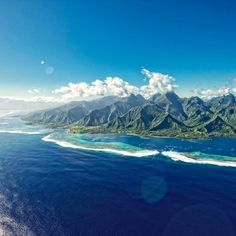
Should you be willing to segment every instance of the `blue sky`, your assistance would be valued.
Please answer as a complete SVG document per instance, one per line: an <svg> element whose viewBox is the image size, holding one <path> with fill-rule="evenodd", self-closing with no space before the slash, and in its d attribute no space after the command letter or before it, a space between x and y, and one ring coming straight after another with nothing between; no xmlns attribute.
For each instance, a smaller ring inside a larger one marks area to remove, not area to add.
<svg viewBox="0 0 236 236"><path fill-rule="evenodd" d="M236 75L236 30L235 26L236 18L236 1L177 0L117 1L99 0L76 1L56 0L47 1L25 0L12 0L0 2L0 84L0 96L31 97L34 93L34 89L40 89L38 96L60 96L50 93L53 90L68 86L70 82L75 84L85 82L89 84L97 79L102 80L109 76L121 78L131 84L139 87L145 85L144 77L140 72L143 67L151 71L168 74L176 78L177 92L183 95L189 95L194 88L217 89L222 86L231 86L232 80Z"/></svg>

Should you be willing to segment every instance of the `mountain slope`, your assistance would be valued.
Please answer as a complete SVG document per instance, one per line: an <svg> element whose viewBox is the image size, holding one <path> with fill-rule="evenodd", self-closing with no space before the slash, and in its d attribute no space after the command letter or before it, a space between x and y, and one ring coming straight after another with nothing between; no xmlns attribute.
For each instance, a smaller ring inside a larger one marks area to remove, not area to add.
<svg viewBox="0 0 236 236"><path fill-rule="evenodd" d="M221 116L222 118L223 116L225 121L226 121L234 127L236 127L236 104L231 104L233 105L230 105L221 109L218 109L218 110L217 114Z"/></svg>
<svg viewBox="0 0 236 236"><path fill-rule="evenodd" d="M216 112L222 109L236 104L236 102L235 98L233 94L229 94L227 95L222 96L218 97L217 97L210 99L207 103L211 110L215 112Z"/></svg>
<svg viewBox="0 0 236 236"><path fill-rule="evenodd" d="M223 120L220 116L216 115L216 116L211 119L211 120L207 122L202 125L200 125L197 129L200 131L205 132L209 134L217 132L218 133L222 135L231 135L235 134L235 129L229 124Z"/></svg>
<svg viewBox="0 0 236 236"><path fill-rule="evenodd" d="M175 118L179 120L183 121L187 119L187 116L184 111L182 104L182 100L181 99L176 93L172 92L168 92L162 95L155 95L149 100L153 103L158 105L163 108L166 112L170 114Z"/></svg>
<svg viewBox="0 0 236 236"><path fill-rule="evenodd" d="M141 133L147 135L154 135L177 136L190 138L195 137L222 136L235 136L236 118L236 106L235 97L231 94L226 96L218 97L206 102L198 97L180 98L173 92L169 92L161 95L157 94L147 101L140 95L132 95L122 98L112 97L106 97L90 101L73 102L56 108L32 113L24 118L31 123L40 123L54 126L69 125L71 132L124 132Z"/></svg>
<svg viewBox="0 0 236 236"><path fill-rule="evenodd" d="M45 110L31 113L25 116L24 119L29 122L35 124L35 123L48 124L60 125L70 124L76 122L80 119L86 115L91 111L95 109L100 109L115 102L119 99L118 97L110 96L109 97L105 97L98 99L97 99L90 101L81 101L71 102L68 104L52 109Z"/></svg>
<svg viewBox="0 0 236 236"><path fill-rule="evenodd" d="M208 121L212 118L214 114L203 100L197 97L189 97L191 98L187 98L183 99L183 107L184 111L188 118L187 119L185 122L186 125L191 126L193 127Z"/></svg>
<svg viewBox="0 0 236 236"><path fill-rule="evenodd" d="M150 129L151 131L168 130L172 130L170 131L176 130L180 131L183 130L187 130L187 127L181 122L174 118L169 114L166 114L166 115L160 118L153 121Z"/></svg>
<svg viewBox="0 0 236 236"><path fill-rule="evenodd" d="M145 130L149 129L153 120L158 117L164 114L165 112L164 110L157 105L150 104L146 104L146 105L135 107L131 109L126 113L122 116L118 117L107 124L106 128L119 129L130 129Z"/></svg>
<svg viewBox="0 0 236 236"><path fill-rule="evenodd" d="M136 107L130 110L122 116L115 119L107 124L106 127L109 129L126 130L147 131L151 131L151 132L171 129L172 131L175 130L185 130L188 128L180 121L179 121L171 116L170 114L166 113L164 109L155 104L145 104L147 105Z"/></svg>
<svg viewBox="0 0 236 236"><path fill-rule="evenodd" d="M136 106L144 105L142 104L146 103L146 101L141 95L130 95L129 97L125 97L114 103L101 109L97 109L92 111L87 115L82 118L77 124L81 126L97 126L111 121L122 115L132 108Z"/></svg>

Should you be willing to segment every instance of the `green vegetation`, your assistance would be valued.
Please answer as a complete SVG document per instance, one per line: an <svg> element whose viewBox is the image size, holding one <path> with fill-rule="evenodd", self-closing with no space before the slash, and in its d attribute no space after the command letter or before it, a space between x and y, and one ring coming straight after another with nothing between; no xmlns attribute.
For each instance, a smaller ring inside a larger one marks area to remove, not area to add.
<svg viewBox="0 0 236 236"><path fill-rule="evenodd" d="M236 126L236 104L235 97L230 94L226 96L215 98L207 102L203 101L199 97L195 97L180 99L173 91L162 95L156 95L146 101L141 95L136 96L134 95L124 98L101 99L90 102L80 102L75 106L67 105L52 110L47 110L45 116L45 111L32 114L24 119L32 123L36 123L39 116L40 122L54 127L67 127L70 133L126 133L147 136L160 136L190 138L205 138L218 136L233 137L236 135L235 124Z"/></svg>

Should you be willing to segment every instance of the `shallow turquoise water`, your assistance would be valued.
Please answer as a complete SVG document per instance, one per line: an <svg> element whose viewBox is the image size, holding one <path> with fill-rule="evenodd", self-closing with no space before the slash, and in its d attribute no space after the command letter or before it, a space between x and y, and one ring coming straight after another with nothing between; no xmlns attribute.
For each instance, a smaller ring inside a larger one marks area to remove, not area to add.
<svg viewBox="0 0 236 236"><path fill-rule="evenodd" d="M115 153L115 154L127 156L146 157L150 156L163 155L170 158L175 161L180 161L188 163L196 164L200 164L217 165L227 167L236 167L236 156L229 156L210 153L199 150L200 151L179 151L178 145L171 147L165 146L164 151L161 147L153 145L153 147L144 144L143 140L148 141L158 140L158 138L144 138L140 137L138 138L143 141L133 144L128 143L133 136L123 136L123 140L119 141L115 141L118 137L123 135L106 134L69 134L64 131L57 131L42 139L45 141L50 141L55 143L63 147L68 148L75 148L93 151L99 151ZM182 142L180 146L185 146L187 143L191 143L191 147L194 142L199 142L197 141L176 139ZM166 143L167 145L169 139L165 138Z"/></svg>

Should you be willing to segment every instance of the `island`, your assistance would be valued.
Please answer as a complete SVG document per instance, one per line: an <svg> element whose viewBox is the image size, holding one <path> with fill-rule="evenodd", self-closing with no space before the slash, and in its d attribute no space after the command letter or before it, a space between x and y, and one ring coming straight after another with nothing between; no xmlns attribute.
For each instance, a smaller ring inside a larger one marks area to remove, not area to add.
<svg viewBox="0 0 236 236"><path fill-rule="evenodd" d="M236 137L236 100L234 95L230 94L213 98L209 100L204 100L198 97L181 98L174 92L168 92L164 94L154 94L151 98L146 99L140 95L132 95L125 97L108 96L88 101L75 101L55 108L34 112L26 115L22 118L29 124L43 124L49 127L56 128L63 128L67 129L69 133L122 133L146 136L157 136L189 138L194 138L199 139L213 137Z"/></svg>

